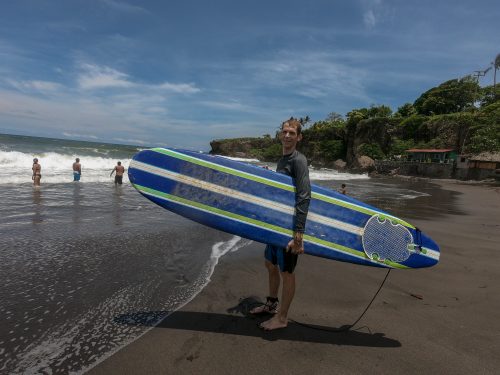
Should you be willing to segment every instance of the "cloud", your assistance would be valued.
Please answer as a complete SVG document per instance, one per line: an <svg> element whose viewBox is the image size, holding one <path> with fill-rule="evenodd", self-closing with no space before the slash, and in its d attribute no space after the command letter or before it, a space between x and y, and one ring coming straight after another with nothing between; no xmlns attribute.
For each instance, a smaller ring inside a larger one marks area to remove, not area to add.
<svg viewBox="0 0 500 375"><path fill-rule="evenodd" d="M366 27L370 29L372 28L376 25L377 21L374 12L371 10L369 10L364 13L363 20Z"/></svg>
<svg viewBox="0 0 500 375"><path fill-rule="evenodd" d="M127 3L113 0L101 0L101 2L110 8L118 11L130 13L151 13L146 9L135 5L131 5Z"/></svg>
<svg viewBox="0 0 500 375"><path fill-rule="evenodd" d="M92 64L82 64L80 68L84 71L80 75L77 80L80 88L86 90L104 88L127 87L135 85L127 79L130 77L126 74L105 66L99 66Z"/></svg>
<svg viewBox="0 0 500 375"><path fill-rule="evenodd" d="M75 138L94 139L100 139L96 136L91 134L83 134L73 133L63 132L62 134L67 137L71 138Z"/></svg>
<svg viewBox="0 0 500 375"><path fill-rule="evenodd" d="M297 52L282 51L270 59L262 61L257 61L252 63L255 76L261 85L272 86L282 89L286 89L293 94L315 99L336 96L353 97L364 100L368 99L364 84L364 79L367 75L366 71L343 62L333 53L323 52L306 52L300 53L301 59L296 58Z"/></svg>
<svg viewBox="0 0 500 375"><path fill-rule="evenodd" d="M125 73L109 67L86 63L80 63L81 72L77 79L79 87L84 90L89 90L115 88L128 88L141 89L147 91L153 91L153 90L184 94L193 94L202 91L193 83L178 83L164 82L160 84L147 84L133 81L132 77Z"/></svg>
<svg viewBox="0 0 500 375"><path fill-rule="evenodd" d="M197 88L195 84L194 83L190 83L186 84L186 83L175 84L173 83L165 82L161 84L156 86L155 85L151 85L151 87L156 87L160 89L177 93L189 94L193 93L197 93L201 91L201 89Z"/></svg>
<svg viewBox="0 0 500 375"><path fill-rule="evenodd" d="M13 87L20 91L27 92L33 91L42 92L54 92L60 90L63 86L60 84L55 82L47 81L34 80L30 81L19 81L8 79L4 80Z"/></svg>
<svg viewBox="0 0 500 375"><path fill-rule="evenodd" d="M361 0L361 5L363 9L363 22L366 28L370 30L383 21L388 19L392 13L392 11L388 5L383 4L382 0Z"/></svg>
<svg viewBox="0 0 500 375"><path fill-rule="evenodd" d="M112 138L112 140L117 142L130 144L137 145L143 145L147 144L147 143L140 139L121 138Z"/></svg>
<svg viewBox="0 0 500 375"><path fill-rule="evenodd" d="M251 107L238 102L227 100L229 101L202 101L198 104L203 105L209 107L226 110L235 111L239 111L250 112L258 109L254 108L251 108Z"/></svg>

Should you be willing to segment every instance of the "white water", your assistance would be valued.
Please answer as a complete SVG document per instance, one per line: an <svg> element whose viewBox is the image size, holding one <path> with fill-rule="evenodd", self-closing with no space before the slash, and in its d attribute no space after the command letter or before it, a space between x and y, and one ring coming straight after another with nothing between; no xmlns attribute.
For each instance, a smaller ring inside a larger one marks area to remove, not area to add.
<svg viewBox="0 0 500 375"><path fill-rule="evenodd" d="M230 240L216 243L212 247L212 251L210 259L196 281L183 294L175 297L175 309L171 309L172 301L167 301L172 312L180 309L191 301L208 285L211 280L211 277L221 257L230 252L234 252L252 243L252 241L234 235ZM122 348L135 341L159 324L163 319L167 318L170 314L164 315L151 327L141 332L131 339L123 342L118 347L102 356L95 362L91 365L77 372L77 374L82 374L97 366Z"/></svg>
<svg viewBox="0 0 500 375"><path fill-rule="evenodd" d="M310 179L314 181L337 180L344 180L369 179L368 174L357 174L342 172L336 170L324 168L319 168L317 169L310 165L309 170ZM250 159L222 156L224 157L233 160L261 166L267 166L269 169L274 170L276 169L276 163L270 163L262 162L257 159Z"/></svg>
<svg viewBox="0 0 500 375"><path fill-rule="evenodd" d="M49 183L68 183L73 181L72 164L78 156L82 167L81 183L96 182L108 182L112 181L110 174L119 160L107 157L91 156L82 157L82 156L52 152L43 153L39 155L35 155L18 151L0 151L0 185L10 184L31 183L33 158L38 158L38 161L41 166L42 184ZM127 169L130 159L120 160ZM124 182L128 181L128 177L126 173L124 176Z"/></svg>

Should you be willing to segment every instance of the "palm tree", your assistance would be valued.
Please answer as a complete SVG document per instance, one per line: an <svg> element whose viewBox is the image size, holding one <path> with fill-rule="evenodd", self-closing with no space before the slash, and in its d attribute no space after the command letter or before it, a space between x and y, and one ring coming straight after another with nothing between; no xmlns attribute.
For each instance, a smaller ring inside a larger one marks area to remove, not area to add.
<svg viewBox="0 0 500 375"><path fill-rule="evenodd" d="M495 59L494 64L493 62L494 68L494 91L496 94L496 72L499 68L500 70L500 54L498 54Z"/></svg>

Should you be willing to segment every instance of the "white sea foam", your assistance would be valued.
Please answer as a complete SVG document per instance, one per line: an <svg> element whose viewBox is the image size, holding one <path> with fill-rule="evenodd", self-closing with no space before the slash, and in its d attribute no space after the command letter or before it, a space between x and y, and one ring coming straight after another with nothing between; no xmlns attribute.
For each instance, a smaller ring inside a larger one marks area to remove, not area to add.
<svg viewBox="0 0 500 375"><path fill-rule="evenodd" d="M366 173L362 174L357 174L342 172L336 170L324 168L315 168L310 165L309 170L310 179L318 181L333 180L344 180L367 179L371 178ZM220 156L232 160L243 162L260 166L264 167L265 166L272 170L276 170L276 163L269 163L263 162L257 159L245 158L232 157L219 155Z"/></svg>
<svg viewBox="0 0 500 375"><path fill-rule="evenodd" d="M16 151L0 151L0 185L9 184L31 183L33 157L37 157L41 167L42 183L59 183L72 182L73 178L72 165L76 158L79 157L82 168L81 183L94 182L110 182L110 174L118 160L107 157L93 156L82 157L82 156L52 152L48 152L37 155ZM127 169L130 159L121 159L122 164ZM128 177L125 173L123 182L128 181Z"/></svg>
<svg viewBox="0 0 500 375"><path fill-rule="evenodd" d="M327 169L320 169L310 168L309 173L311 180L323 181L328 180L344 180L367 179L371 179L367 174L356 174L344 172L340 172L335 170Z"/></svg>
<svg viewBox="0 0 500 375"><path fill-rule="evenodd" d="M218 155L218 156L232 160L237 161L249 163L257 163L261 162L257 159L247 158L229 157L231 156Z"/></svg>
<svg viewBox="0 0 500 375"><path fill-rule="evenodd" d="M172 312L181 308L197 296L210 281L215 268L221 257L230 252L234 252L251 243L252 241L235 236L227 241L219 242L213 245L210 258L197 279L173 295L167 296L160 304L154 303L159 309L156 315L152 312L147 312L146 321L138 324L132 316L130 324L116 324L116 319L129 311L139 311L146 306L158 280L153 279L138 285L131 285L116 291L113 295L83 312L77 317L59 324L32 341L24 350L16 352L17 361L15 371L17 373L35 374L41 372L50 373L54 366L58 371L69 367L78 367L81 363L79 357L87 357L91 361L84 364L84 368L78 371L71 370L67 372L75 374L82 374L99 364L125 346L138 339L159 323Z"/></svg>

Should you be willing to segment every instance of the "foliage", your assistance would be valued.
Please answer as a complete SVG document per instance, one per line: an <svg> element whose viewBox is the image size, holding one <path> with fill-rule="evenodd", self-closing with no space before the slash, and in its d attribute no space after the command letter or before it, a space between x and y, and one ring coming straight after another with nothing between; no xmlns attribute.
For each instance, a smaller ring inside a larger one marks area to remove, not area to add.
<svg viewBox="0 0 500 375"><path fill-rule="evenodd" d="M406 103L402 106L400 108L399 106L397 112L393 115L396 117L402 117L404 118L409 117L416 114L417 113L412 103Z"/></svg>
<svg viewBox="0 0 500 375"><path fill-rule="evenodd" d="M327 122L333 122L344 121L344 119L342 115L336 112L332 112L330 113L329 113L326 119Z"/></svg>
<svg viewBox="0 0 500 375"><path fill-rule="evenodd" d="M396 137L392 138L392 143L389 154L392 156L400 155L404 155L404 154L406 150L414 148L415 146L413 139L404 140Z"/></svg>
<svg viewBox="0 0 500 375"><path fill-rule="evenodd" d="M375 160L379 159L383 159L385 156L382 150L380 145L377 143L362 143L358 148L358 154L362 156L363 155L365 155Z"/></svg>
<svg viewBox="0 0 500 375"><path fill-rule="evenodd" d="M280 143L276 143L271 146L263 150L262 149L261 156L258 158L265 161L273 161L277 160L281 157L282 153L282 146Z"/></svg>
<svg viewBox="0 0 500 375"><path fill-rule="evenodd" d="M324 140L319 143L319 149L322 155L326 158L330 160L335 160L344 157L345 153L345 149L344 144L342 140Z"/></svg>
<svg viewBox="0 0 500 375"><path fill-rule="evenodd" d="M422 126L427 119L427 117L421 115L415 114L401 121L400 126L403 140L413 139L417 143L419 136L419 131Z"/></svg>
<svg viewBox="0 0 500 375"><path fill-rule="evenodd" d="M476 130L471 138L470 143L468 150L473 153L478 153L486 151L493 152L500 152L500 123L492 123L480 127Z"/></svg>
<svg viewBox="0 0 500 375"><path fill-rule="evenodd" d="M476 80L470 77L447 81L425 92L413 103L404 103L393 115L390 107L383 105L354 109L346 114L345 118L336 112L331 112L325 119L311 123L308 115L299 120L308 127L303 127L303 139L299 146L299 150L316 163L331 163L340 157L351 164L357 156L365 155L377 160L404 154L405 150L412 148L452 148L460 152L500 151L500 83L496 88L496 94L492 86L480 88ZM282 152L282 147L276 137L266 134L257 139L243 138L236 140L225 140L213 141L219 146L218 151L231 153L244 152L261 160L272 161L278 160Z"/></svg>
<svg viewBox="0 0 500 375"><path fill-rule="evenodd" d="M498 84L494 89L493 85L482 88L480 94L479 103L480 101L480 106L483 107L490 105L496 102L500 101L500 84Z"/></svg>
<svg viewBox="0 0 500 375"><path fill-rule="evenodd" d="M446 114L459 112L473 108L480 89L479 85L475 79L469 76L463 78L450 80L443 83L438 86L431 89L422 94L414 103L414 107L419 114L426 115Z"/></svg>
<svg viewBox="0 0 500 375"><path fill-rule="evenodd" d="M485 151L496 152L500 152L500 100L482 108L476 117L477 121L472 128L472 134L470 138L470 143L468 146L468 151L475 153L479 153Z"/></svg>
<svg viewBox="0 0 500 375"><path fill-rule="evenodd" d="M384 105L376 106L372 105L368 110L368 118L384 117L389 117L392 115L392 111L390 107Z"/></svg>
<svg viewBox="0 0 500 375"><path fill-rule="evenodd" d="M376 106L373 105L369 108L362 108L353 110L347 114L347 122L359 122L360 120L372 118L383 117L383 118L390 117L392 113L392 111L390 107L384 105Z"/></svg>

